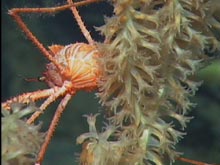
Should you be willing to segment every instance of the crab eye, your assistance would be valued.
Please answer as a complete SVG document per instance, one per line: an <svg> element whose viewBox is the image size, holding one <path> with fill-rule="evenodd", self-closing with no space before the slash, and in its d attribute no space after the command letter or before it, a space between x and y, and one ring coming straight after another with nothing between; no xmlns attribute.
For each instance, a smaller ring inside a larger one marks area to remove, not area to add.
<svg viewBox="0 0 220 165"><path fill-rule="evenodd" d="M42 81L40 82L45 81L46 77L44 76L40 76L42 77L38 77L38 81Z"/></svg>

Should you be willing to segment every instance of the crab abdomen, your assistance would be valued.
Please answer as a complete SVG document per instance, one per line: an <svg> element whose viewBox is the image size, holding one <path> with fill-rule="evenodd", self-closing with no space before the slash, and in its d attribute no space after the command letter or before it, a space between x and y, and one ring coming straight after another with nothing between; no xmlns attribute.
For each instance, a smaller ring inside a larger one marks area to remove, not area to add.
<svg viewBox="0 0 220 165"><path fill-rule="evenodd" d="M56 48L55 54L56 53L54 56L63 69L62 73L51 63L47 65L47 71L44 73L46 81L49 86L62 86L62 85L65 80L73 82L72 83L73 87L76 90L82 89L89 90L96 88L98 79L100 76L100 70L97 61L98 56L99 58L99 53L97 49L94 45L91 45L83 43L74 43L76 44L71 44L64 47L60 46L61 50L59 52ZM53 53L56 47L57 49L57 44L56 46L51 46L50 48Z"/></svg>

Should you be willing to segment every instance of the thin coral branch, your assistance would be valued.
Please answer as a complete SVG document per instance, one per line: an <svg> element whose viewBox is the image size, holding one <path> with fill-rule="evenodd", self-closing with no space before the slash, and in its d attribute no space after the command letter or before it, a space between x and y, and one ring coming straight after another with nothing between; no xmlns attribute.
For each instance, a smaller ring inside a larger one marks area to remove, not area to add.
<svg viewBox="0 0 220 165"><path fill-rule="evenodd" d="M176 159L181 161L184 162L190 163L194 165L214 165L216 164L211 164L203 162L190 159L181 157L177 157Z"/></svg>

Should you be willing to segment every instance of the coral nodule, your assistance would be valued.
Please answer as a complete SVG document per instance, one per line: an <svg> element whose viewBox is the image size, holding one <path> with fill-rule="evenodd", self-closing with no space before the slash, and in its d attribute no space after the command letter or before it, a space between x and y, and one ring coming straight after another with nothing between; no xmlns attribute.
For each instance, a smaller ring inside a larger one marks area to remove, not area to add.
<svg viewBox="0 0 220 165"><path fill-rule="evenodd" d="M2 163L5 165L10 165L14 164L23 165L29 165L34 163L37 156L37 154L44 140L44 138L45 134L40 132L41 125L27 124L25 120L24 121L23 117L32 113L38 109L36 106L31 103L28 104L28 105L20 103L12 103L10 108L12 109L10 111L3 109L2 110L2 133L1 138L2 136Z"/></svg>
<svg viewBox="0 0 220 165"><path fill-rule="evenodd" d="M103 56L99 61L104 71L103 76L99 84L99 93L100 101L106 108L107 119L109 120L109 125L103 133L112 128L107 137L93 131L96 129L93 122L94 129L80 137L81 141L85 141L87 154L95 156L96 161L90 160L86 160L92 164L106 165L121 164L131 165L138 164L145 164L160 165L174 162L179 153L175 149L175 145L182 137L185 133L183 132L187 122L192 118L188 114L189 110L195 105L190 102L190 96L193 96L201 82L194 80L194 74L210 59L203 51L208 48L212 51L216 51L219 47L220 43L213 32L220 30L220 19L216 12L220 9L219 5L215 5L215 0L120 0L113 0L114 14L111 18L106 18L106 24L99 29L106 39L105 44L99 44L99 48ZM109 159L109 155L115 146L117 146L113 152L118 156L117 159ZM98 155L103 159L98 159ZM89 124L91 128L91 120Z"/></svg>

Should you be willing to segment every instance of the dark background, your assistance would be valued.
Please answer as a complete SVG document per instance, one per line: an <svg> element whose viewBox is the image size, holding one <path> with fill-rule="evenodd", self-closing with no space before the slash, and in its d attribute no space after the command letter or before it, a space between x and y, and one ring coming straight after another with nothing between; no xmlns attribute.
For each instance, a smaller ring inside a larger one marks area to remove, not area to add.
<svg viewBox="0 0 220 165"><path fill-rule="evenodd" d="M1 1L2 9L1 7L2 20L1 24L2 42L2 79L1 83L2 93L2 101L22 93L47 88L46 84L38 82L28 82L23 79L27 78L31 78L40 76L44 70L47 60L40 52L25 36L14 21L7 13L8 9L19 7L42 7L57 6L65 3L65 1L57 0L9 0ZM178 150L185 153L184 156L192 159L220 164L220 61L216 60L213 64L199 72L197 76L199 80L205 80L194 98L192 98L193 102L197 103L197 107L189 114L195 117L188 125L187 130L187 135L177 146ZM101 106L98 104L98 100L95 96L95 92L91 93L79 92L72 98L63 114L45 158L44 164L49 165L53 164L60 165L66 165L75 164L76 157L75 153L80 152L80 146L76 144L76 137L88 130L88 126L84 117L81 116L84 114L97 113L102 110ZM70 10L51 15L43 14L27 14L22 17L32 31L43 44L46 47L55 44L65 45L77 42L86 42L75 21ZM102 43L103 37L94 28L94 26L98 27L104 24L104 15L109 17L112 13L112 7L106 3L101 3L93 4L79 9L82 17L94 40ZM57 101L46 110L45 114L39 120L44 122L42 130L47 129L59 101ZM179 161L174 164L181 164Z"/></svg>

